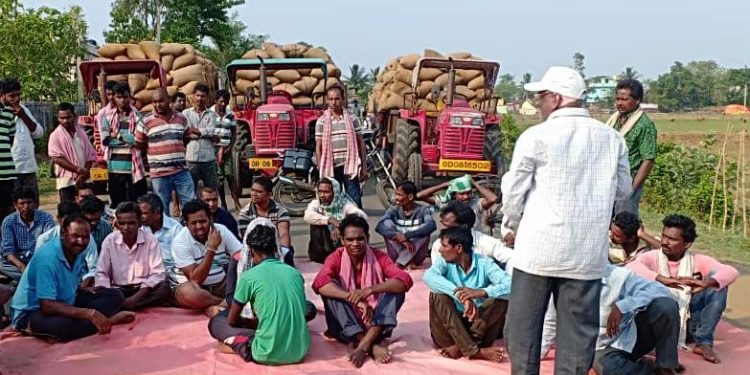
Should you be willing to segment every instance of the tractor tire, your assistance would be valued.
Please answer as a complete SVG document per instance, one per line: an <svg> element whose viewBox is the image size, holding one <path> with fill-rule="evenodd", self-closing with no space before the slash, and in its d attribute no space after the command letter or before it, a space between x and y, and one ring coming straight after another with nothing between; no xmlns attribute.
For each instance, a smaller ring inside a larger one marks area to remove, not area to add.
<svg viewBox="0 0 750 375"><path fill-rule="evenodd" d="M378 198L384 209L388 209L395 205L394 196L394 189L389 180L386 178L384 179L380 179L375 186L375 190Z"/></svg>
<svg viewBox="0 0 750 375"><path fill-rule="evenodd" d="M239 197L246 197L242 194L243 190L243 187L250 186L252 182L252 172L247 164L248 152L252 152L248 146L252 146L250 141L249 124L241 122L237 124L236 139L232 153L233 169L233 176L236 182L238 191L237 192Z"/></svg>
<svg viewBox="0 0 750 375"><path fill-rule="evenodd" d="M409 181L413 182L417 188L418 192L422 190L422 155L417 153L413 153L409 155L408 170L407 176Z"/></svg>
<svg viewBox="0 0 750 375"><path fill-rule="evenodd" d="M484 158L495 163L497 175L502 176L505 172L506 164L502 152L502 142L503 144L502 134L498 125L492 125L486 129L484 147Z"/></svg>
<svg viewBox="0 0 750 375"><path fill-rule="evenodd" d="M396 119L396 139L394 145L394 151L393 166L392 170L394 179L398 182L403 181L408 178L409 159L410 155L419 153L419 144L420 140L419 133L419 128L402 119Z"/></svg>

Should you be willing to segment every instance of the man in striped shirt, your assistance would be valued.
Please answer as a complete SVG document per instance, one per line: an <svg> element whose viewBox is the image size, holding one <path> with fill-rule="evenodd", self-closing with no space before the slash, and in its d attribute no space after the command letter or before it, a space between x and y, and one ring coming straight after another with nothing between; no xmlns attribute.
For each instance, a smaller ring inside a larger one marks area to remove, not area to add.
<svg viewBox="0 0 750 375"><path fill-rule="evenodd" d="M6 107L0 102L0 220L4 219L13 210L13 206L11 198L15 187L16 171L14 161L11 152L11 150L16 130L16 117L10 108Z"/></svg>
<svg viewBox="0 0 750 375"><path fill-rule="evenodd" d="M173 111L170 105L170 99L165 89L158 89L154 92L153 99L154 113L139 121L135 133L135 140L139 148L147 149L150 176L155 193L160 197L165 207L169 207L172 190L176 190L179 199L182 204L195 198L195 193L193 181L187 169L185 158L185 141L192 136L199 136L198 130L187 126L187 120L182 114ZM170 214L166 210L165 215Z"/></svg>
<svg viewBox="0 0 750 375"><path fill-rule="evenodd" d="M232 155L231 153L236 139L236 124L234 116L228 104L231 96L227 90L218 90L215 105L210 109L218 115L220 120L217 126L221 132L221 136L219 146L217 153L217 160L219 175L219 184L218 189L222 207L227 209L224 187L224 180L228 182L232 199L236 209L242 207L240 203L238 194L239 188L233 174L234 166Z"/></svg>

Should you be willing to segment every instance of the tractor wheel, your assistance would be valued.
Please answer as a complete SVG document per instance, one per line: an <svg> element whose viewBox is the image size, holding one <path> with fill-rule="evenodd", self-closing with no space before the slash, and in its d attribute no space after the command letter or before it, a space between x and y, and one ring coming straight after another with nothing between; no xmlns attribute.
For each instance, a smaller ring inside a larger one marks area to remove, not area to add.
<svg viewBox="0 0 750 375"><path fill-rule="evenodd" d="M244 197L242 193L244 187L251 185L252 179L252 172L249 168L247 162L247 158L251 156L247 153L251 151L248 146L252 146L250 140L249 128L247 123L239 122L236 127L236 139L232 153L233 169L233 176L236 182L238 191L237 192L239 197Z"/></svg>
<svg viewBox="0 0 750 375"><path fill-rule="evenodd" d="M407 172L408 179L416 185L418 191L422 190L422 158L421 154L416 153L412 153L409 157L408 170L408 174Z"/></svg>
<svg viewBox="0 0 750 375"><path fill-rule="evenodd" d="M397 182L407 179L409 160L410 155L419 153L419 144L420 140L419 133L419 128L402 119L396 120L396 138L394 148L393 169L392 169L394 178Z"/></svg>
<svg viewBox="0 0 750 375"><path fill-rule="evenodd" d="M495 163L497 174L498 176L502 176L505 172L506 164L502 152L502 134L498 125L492 125L486 129L484 147L484 155L485 159L490 160Z"/></svg>
<svg viewBox="0 0 750 375"><path fill-rule="evenodd" d="M385 210L395 205L394 196L394 188L386 177L385 179L380 179L375 186L375 190L379 200Z"/></svg>

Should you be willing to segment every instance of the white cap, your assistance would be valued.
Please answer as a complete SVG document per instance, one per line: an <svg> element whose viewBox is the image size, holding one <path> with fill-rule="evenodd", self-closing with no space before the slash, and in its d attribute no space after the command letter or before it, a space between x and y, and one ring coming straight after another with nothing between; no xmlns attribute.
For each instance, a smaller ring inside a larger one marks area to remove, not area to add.
<svg viewBox="0 0 750 375"><path fill-rule="evenodd" d="M551 66L545 73L540 81L528 83L523 86L525 90L531 92L549 91L574 99L583 99L586 91L586 85L584 80L580 74L575 70L569 67Z"/></svg>

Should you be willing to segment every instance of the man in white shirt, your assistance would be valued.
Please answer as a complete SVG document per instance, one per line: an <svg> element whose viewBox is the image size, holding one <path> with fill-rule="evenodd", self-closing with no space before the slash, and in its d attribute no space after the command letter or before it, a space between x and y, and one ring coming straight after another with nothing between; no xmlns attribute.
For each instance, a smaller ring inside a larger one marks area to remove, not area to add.
<svg viewBox="0 0 750 375"><path fill-rule="evenodd" d="M508 232L505 243L514 246L512 291L508 317L508 345L513 374L538 374L543 323L550 295L554 295L558 316L556 373L585 374L592 365L599 322L598 311L602 278L607 262L608 232L615 203L624 200L631 192L632 181L629 170L628 153L623 136L592 117L582 106L586 90L585 82L579 73L567 67L551 67L539 82L525 84L525 90L535 93L536 104L546 121L527 130L517 140L510 169L502 180L503 224Z"/></svg>
<svg viewBox="0 0 750 375"><path fill-rule="evenodd" d="M194 200L186 203L183 207L183 215L186 222L186 226L173 241L172 246L175 268L171 271L170 280L175 280L179 285L173 285L174 291L174 300L177 306L189 309L202 309L207 316L211 317L218 313L223 305L227 287L226 272L230 257L242 249L241 243L227 228L220 224L213 223L208 206L200 200Z"/></svg>
<svg viewBox="0 0 750 375"><path fill-rule="evenodd" d="M16 166L17 178L15 181L16 187L22 186L30 188L34 193L37 206L39 203L39 192L37 176L36 177L37 165L35 155L35 150L33 141L41 138L44 134L44 129L42 125L37 122L28 108L21 103L21 85L17 80L11 78L0 83L0 101L16 115L16 129L14 141L11 150L12 156Z"/></svg>

